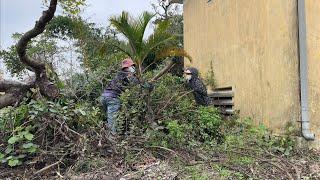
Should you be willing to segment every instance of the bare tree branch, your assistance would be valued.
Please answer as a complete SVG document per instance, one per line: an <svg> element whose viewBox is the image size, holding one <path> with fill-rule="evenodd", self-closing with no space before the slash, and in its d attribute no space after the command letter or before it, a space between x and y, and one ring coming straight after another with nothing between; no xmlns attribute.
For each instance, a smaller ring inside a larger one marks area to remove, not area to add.
<svg viewBox="0 0 320 180"><path fill-rule="evenodd" d="M35 87L35 82L31 82L27 84L24 84L19 82L3 80L1 81L0 82L0 92L5 92L5 94L4 95L0 95L0 109L1 109L8 106L17 105L22 99L25 96L29 89Z"/></svg>
<svg viewBox="0 0 320 180"><path fill-rule="evenodd" d="M50 20L54 17L54 12L55 14L57 4L57 0L51 0L50 3L48 10L44 11L43 11L42 15L36 23L34 28L24 34L19 41L17 45L17 50L19 57L21 61L22 62L28 66L30 66L36 74L36 83L40 90L40 93L46 97L53 99L57 97L59 92L59 89L51 82L49 80L46 73L46 68L44 63L43 62L34 60L29 58L26 53L27 44L31 41L31 39L42 33L45 29L45 27Z"/></svg>
<svg viewBox="0 0 320 180"><path fill-rule="evenodd" d="M157 80L171 69L175 63L173 60L170 60L168 64L154 77L151 79L151 82L157 81Z"/></svg>
<svg viewBox="0 0 320 180"><path fill-rule="evenodd" d="M25 33L20 39L17 44L17 51L20 61L26 65L31 68L31 69L36 75L35 81L27 84L12 81L0 80L0 92L2 91L6 93L0 96L0 109L11 105L18 104L25 95L27 91L31 88L36 86L40 88L40 93L44 96L48 98L53 99L57 97L59 93L59 88L50 81L47 75L45 63L44 63L39 60L32 59L28 57L26 52L27 50L27 46L31 39L39 35L44 31L47 24L54 16L56 9L57 4L57 0L51 0L48 10L43 11L42 15L36 23L34 28Z"/></svg>
<svg viewBox="0 0 320 180"><path fill-rule="evenodd" d="M13 89L18 89L23 88L27 89L30 88L34 86L34 81L33 83L23 84L19 82L5 80L1 80L0 83L0 92L7 92Z"/></svg>
<svg viewBox="0 0 320 180"><path fill-rule="evenodd" d="M13 93L10 93L0 96L0 109L5 108L3 107L11 106L19 102L20 102L21 98L21 96L17 96L17 95Z"/></svg>
<svg viewBox="0 0 320 180"><path fill-rule="evenodd" d="M51 0L49 8L47 11L43 11L42 15L38 21L36 23L34 28L24 34L20 39L17 44L17 52L21 61L25 64L33 68L33 69L36 73L40 74L43 69L45 69L45 67L44 63L37 61L31 59L27 56L26 51L27 46L31 39L42 33L45 29L46 24L52 19L56 10L57 0Z"/></svg>

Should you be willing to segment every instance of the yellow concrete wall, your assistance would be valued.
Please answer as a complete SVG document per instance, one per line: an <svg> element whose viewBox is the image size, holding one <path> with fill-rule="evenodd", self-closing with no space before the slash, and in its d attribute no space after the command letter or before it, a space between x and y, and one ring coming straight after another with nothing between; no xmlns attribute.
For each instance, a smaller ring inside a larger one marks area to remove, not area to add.
<svg viewBox="0 0 320 180"><path fill-rule="evenodd" d="M300 117L299 74L297 14L297 0L215 0L209 3L205 0L184 0L184 26L185 48L194 59L192 66L198 67L203 75L210 70L210 62L212 62L218 86L233 86L235 91L235 101L236 109L240 109L240 116L245 117L252 117L256 123L263 123L277 133L281 133L287 122L293 122L300 130ZM316 135L316 140L310 144L315 147L320 147L320 51L320 0L306 0L307 34L309 65L309 89L310 113L312 130Z"/></svg>
<svg viewBox="0 0 320 180"><path fill-rule="evenodd" d="M184 24L185 48L194 60L193 66L198 67L203 74L209 70L211 60L213 62L214 70L218 86L227 86L232 85L235 90L235 101L236 109L240 109L240 115L244 117L248 116L253 118L256 123L263 123L278 133L282 130L287 122L292 121L298 127L300 105L299 96L298 51L297 38L297 4L296 0L217 0L207 3L207 0L184 0Z"/></svg>
<svg viewBox="0 0 320 180"><path fill-rule="evenodd" d="M310 84L309 88L310 114L311 122L312 126L311 130L316 134L316 141L311 144L317 147L320 147L320 21L319 23L320 17L320 0L306 0L306 8L307 30L307 37L308 53L309 67L308 65L309 71L309 84Z"/></svg>

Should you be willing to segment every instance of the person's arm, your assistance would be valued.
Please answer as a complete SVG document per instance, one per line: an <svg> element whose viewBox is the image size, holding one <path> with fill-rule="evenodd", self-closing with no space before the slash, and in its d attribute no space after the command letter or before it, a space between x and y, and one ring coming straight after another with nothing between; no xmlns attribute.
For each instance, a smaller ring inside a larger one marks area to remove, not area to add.
<svg viewBox="0 0 320 180"><path fill-rule="evenodd" d="M134 75L130 73L129 73L127 77L129 83L135 85L140 84L140 82L138 78Z"/></svg>
<svg viewBox="0 0 320 180"><path fill-rule="evenodd" d="M207 91L206 87L200 79L197 79L194 83L192 88L194 91L203 95L207 95Z"/></svg>
<svg viewBox="0 0 320 180"><path fill-rule="evenodd" d="M153 91L154 87L154 84L152 82L148 82L148 81L144 83L141 85L142 87L149 90L150 92Z"/></svg>

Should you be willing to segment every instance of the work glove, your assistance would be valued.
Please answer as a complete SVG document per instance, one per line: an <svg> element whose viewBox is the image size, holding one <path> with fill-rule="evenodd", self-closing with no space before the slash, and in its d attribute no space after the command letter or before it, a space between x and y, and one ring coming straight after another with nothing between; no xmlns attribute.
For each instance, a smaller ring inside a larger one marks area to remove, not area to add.
<svg viewBox="0 0 320 180"><path fill-rule="evenodd" d="M145 82L142 86L144 88L150 91L150 92L153 91L154 87L153 83L149 82Z"/></svg>

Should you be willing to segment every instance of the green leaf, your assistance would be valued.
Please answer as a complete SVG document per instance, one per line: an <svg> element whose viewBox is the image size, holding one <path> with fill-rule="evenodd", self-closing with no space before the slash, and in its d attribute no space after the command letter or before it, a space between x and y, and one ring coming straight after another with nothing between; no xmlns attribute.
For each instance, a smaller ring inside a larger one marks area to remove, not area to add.
<svg viewBox="0 0 320 180"><path fill-rule="evenodd" d="M33 146L27 150L29 153L35 153L37 150L37 146Z"/></svg>
<svg viewBox="0 0 320 180"><path fill-rule="evenodd" d="M13 156L9 156L5 159L8 160L9 160L13 158Z"/></svg>
<svg viewBox="0 0 320 180"><path fill-rule="evenodd" d="M289 156L290 154L290 150L287 149L284 153L285 156Z"/></svg>
<svg viewBox="0 0 320 180"><path fill-rule="evenodd" d="M19 142L19 138L16 136L12 136L14 137L9 138L8 143L11 144L15 144L18 140Z"/></svg>
<svg viewBox="0 0 320 180"><path fill-rule="evenodd" d="M63 82L62 81L58 81L57 86L59 89L63 89L65 86Z"/></svg>
<svg viewBox="0 0 320 180"><path fill-rule="evenodd" d="M50 112L54 113L58 113L58 111L54 109L49 109Z"/></svg>
<svg viewBox="0 0 320 180"><path fill-rule="evenodd" d="M85 116L86 114L86 112L84 110L80 109L77 110L81 113L81 115Z"/></svg>
<svg viewBox="0 0 320 180"><path fill-rule="evenodd" d="M17 159L10 159L8 163L9 166L13 167L19 165L21 162Z"/></svg>
<svg viewBox="0 0 320 180"><path fill-rule="evenodd" d="M23 131L19 132L19 135L23 135L21 136L28 134L30 132L26 131Z"/></svg>
<svg viewBox="0 0 320 180"><path fill-rule="evenodd" d="M10 146L8 146L5 151L6 154L10 154L13 150L14 149Z"/></svg>
<svg viewBox="0 0 320 180"><path fill-rule="evenodd" d="M24 136L27 140L31 141L33 139L34 135L30 133L26 134Z"/></svg>
<svg viewBox="0 0 320 180"><path fill-rule="evenodd" d="M0 154L0 161L2 161L4 159L5 155L1 153Z"/></svg>
<svg viewBox="0 0 320 180"><path fill-rule="evenodd" d="M21 146L25 149L27 149L33 147L35 145L32 143L26 143Z"/></svg>
<svg viewBox="0 0 320 180"><path fill-rule="evenodd" d="M26 157L26 155L25 154L21 154L15 158L20 159L22 159Z"/></svg>

